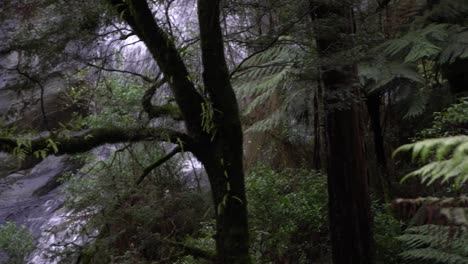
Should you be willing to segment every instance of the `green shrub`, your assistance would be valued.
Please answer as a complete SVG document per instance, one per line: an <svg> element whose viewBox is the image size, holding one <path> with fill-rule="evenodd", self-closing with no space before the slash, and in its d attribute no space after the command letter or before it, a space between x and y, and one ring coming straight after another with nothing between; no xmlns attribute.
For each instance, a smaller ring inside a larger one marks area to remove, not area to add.
<svg viewBox="0 0 468 264"><path fill-rule="evenodd" d="M141 185L136 185L135 181L139 178L144 168L159 158L164 151L155 144L148 144L138 143L130 146L126 146L116 152L108 160L90 162L80 171L88 176L78 176L69 177L66 190L68 206L78 211L84 210L85 214L79 217L87 217L88 230L100 230L100 234L95 242L83 250L83 263L149 263L166 259L173 261L185 255L181 251L164 242L166 240L181 242L188 236L196 237L198 232L202 229L202 222L209 220L213 216L207 194L198 193L184 182L184 178L180 172L181 164L175 158L151 172Z"/></svg>
<svg viewBox="0 0 468 264"><path fill-rule="evenodd" d="M25 259L34 249L33 239L28 229L23 226L19 226L13 222L7 222L0 226L0 248L4 251L9 255L9 263L14 264L20 264L25 263Z"/></svg>
<svg viewBox="0 0 468 264"><path fill-rule="evenodd" d="M429 138L442 137L452 136L457 135L464 134L468 134L468 97L464 97L457 102L441 112L435 112L432 127L421 131L418 140Z"/></svg>
<svg viewBox="0 0 468 264"><path fill-rule="evenodd" d="M402 252L401 251L401 244L397 237L402 234L401 224L391 213L388 206L379 204L378 202L374 201L372 204L374 215L374 237L376 248L376 263L395 264L399 263L398 253Z"/></svg>
<svg viewBox="0 0 468 264"><path fill-rule="evenodd" d="M322 257L328 253L327 244L327 196L326 177L317 172L305 170L289 169L281 171L276 171L266 167L258 167L250 171L246 180L252 243L252 255L260 263L276 263L288 261L292 263L308 263L311 258Z"/></svg>

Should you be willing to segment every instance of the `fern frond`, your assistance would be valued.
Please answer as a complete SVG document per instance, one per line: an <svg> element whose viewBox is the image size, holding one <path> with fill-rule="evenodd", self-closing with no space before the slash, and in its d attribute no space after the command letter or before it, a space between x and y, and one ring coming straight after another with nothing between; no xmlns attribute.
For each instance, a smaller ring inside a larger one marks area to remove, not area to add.
<svg viewBox="0 0 468 264"><path fill-rule="evenodd" d="M431 24L421 30L408 32L407 34L400 38L388 41L383 44L385 55L392 57L403 57L405 63L409 63L416 62L422 59L435 59L441 51L441 47L434 44L432 40L443 41L448 38L448 34L447 30L448 26L447 24Z"/></svg>
<svg viewBox="0 0 468 264"><path fill-rule="evenodd" d="M395 62L378 61L372 64L367 64L363 63L359 65L359 75L361 83L363 84L368 93L378 92L385 88L393 81L397 79L403 79L411 81L418 83L423 83L424 79L418 72L416 68L408 64L406 64Z"/></svg>
<svg viewBox="0 0 468 264"><path fill-rule="evenodd" d="M427 104L429 103L430 97L426 90L422 90L417 93L413 96L411 97L410 104L407 110L406 109L406 113L403 117L403 119L408 119L416 117L422 115L426 109Z"/></svg>
<svg viewBox="0 0 468 264"><path fill-rule="evenodd" d="M285 119L284 113L281 111L277 111L272 114L266 118L255 123L247 129L246 128L245 133L255 132L259 133L258 132L262 133L270 131L278 127L282 124Z"/></svg>
<svg viewBox="0 0 468 264"><path fill-rule="evenodd" d="M280 71L272 75L263 76L256 79L240 80L234 82L237 94L240 97L248 97L257 96L270 90L274 90L278 88L287 77L289 72L289 68L285 67ZM246 76L246 78L250 78L250 76Z"/></svg>
<svg viewBox="0 0 468 264"><path fill-rule="evenodd" d="M296 59L299 55L299 51L292 45L280 45L269 48L265 51L253 56L246 61L233 77L233 84L238 97L249 103L244 107L243 116L253 115L256 120L245 132L263 132L270 131L287 123L286 112L290 104L292 94L295 98L295 89L291 89L291 83L295 83L295 67ZM261 117L255 117L255 113L260 113ZM280 110L284 112L281 115Z"/></svg>
<svg viewBox="0 0 468 264"><path fill-rule="evenodd" d="M268 89L253 99L253 100L246 108L243 113L244 115L248 115L249 114L253 111L259 107L260 107L266 103L272 97L276 90L277 89L271 88L273 89Z"/></svg>
<svg viewBox="0 0 468 264"><path fill-rule="evenodd" d="M433 160L421 168L405 176L402 180L403 181L410 177L416 176L420 177L423 183L430 184L438 180L445 182L452 179L459 185L465 183L468 179L468 136L455 136L444 138L429 139L410 144L404 145L400 147L394 152L394 156L401 152L411 152L413 160L419 159L422 162L428 162L430 159Z"/></svg>
<svg viewBox="0 0 468 264"><path fill-rule="evenodd" d="M432 248L422 248L420 249L414 249L405 251L399 255L403 258L403 259L409 263L414 263L414 261L424 261L432 263L436 263L459 264L468 264L468 260L467 257L449 253L439 250Z"/></svg>
<svg viewBox="0 0 468 264"><path fill-rule="evenodd" d="M432 9L428 16L430 19L438 21L449 21L455 23L464 20L468 15L468 2L465 0L446 0L442 1Z"/></svg>
<svg viewBox="0 0 468 264"><path fill-rule="evenodd" d="M441 48L424 39L423 40L422 37L420 42L414 42L411 49L408 53L404 59L404 63L409 63L416 62L422 59L428 59L430 60L435 59L440 52Z"/></svg>
<svg viewBox="0 0 468 264"><path fill-rule="evenodd" d="M420 262L427 263L448 263L459 264L468 263L468 236L466 227L445 226L433 225L425 225L408 228L403 235L397 238L404 243L406 250L400 254L403 260L410 263Z"/></svg>
<svg viewBox="0 0 468 264"><path fill-rule="evenodd" d="M458 60L468 59L468 28L464 27L458 27L453 31L455 31L451 36L448 42L448 44L443 50L440 55L439 60L440 64L449 64L453 63Z"/></svg>

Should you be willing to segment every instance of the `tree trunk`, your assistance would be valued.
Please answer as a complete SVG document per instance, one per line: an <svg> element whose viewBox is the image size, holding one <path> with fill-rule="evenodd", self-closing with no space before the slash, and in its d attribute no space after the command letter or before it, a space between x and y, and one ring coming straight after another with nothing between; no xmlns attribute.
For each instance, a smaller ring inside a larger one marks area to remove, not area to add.
<svg viewBox="0 0 468 264"><path fill-rule="evenodd" d="M371 178L371 183L376 189L377 197L384 201L389 200L391 193L391 182L389 178L387 171L387 159L384 146L384 141L383 132L381 124L381 113L380 109L381 99L381 95L377 93L367 95L366 100L367 111L369 116L372 130L375 159L377 162L376 167L372 173L374 175L375 183L373 184Z"/></svg>
<svg viewBox="0 0 468 264"><path fill-rule="evenodd" d="M373 133L374 145L375 153L379 164L384 170L387 166L387 162L384 145L383 130L382 132L380 113L381 115L380 109L380 105L381 97L378 93L374 93L367 96L366 104L370 119Z"/></svg>
<svg viewBox="0 0 468 264"><path fill-rule="evenodd" d="M320 67L327 100L327 113L328 153L327 165L328 181L330 230L333 259L334 264L364 264L373 263L372 218L370 208L370 200L368 187L367 166L364 148L363 133L360 124L359 106L356 99L359 98L359 89L354 85L356 78L355 69L353 65L338 68L330 65ZM329 1L327 4L312 8L315 21L332 15L336 17L338 25L343 22L337 33L330 32L326 30L316 29L318 51L321 56L327 56L342 51L346 45L343 41L341 34L350 34L354 32L354 26L351 7L340 1Z"/></svg>
<svg viewBox="0 0 468 264"><path fill-rule="evenodd" d="M219 263L249 263L249 246L246 203L245 192L243 167L242 166L242 144L239 144L239 140L230 137L236 135L230 135L225 137L217 143L212 144L201 153L196 153L197 156L203 163L209 178L216 212L216 246Z"/></svg>
<svg viewBox="0 0 468 264"><path fill-rule="evenodd" d="M247 213L247 204L245 194L245 188L243 166L243 135L238 106L236 97L230 82L229 72L226 64L222 34L220 23L220 0L198 0L198 11L203 67L203 81L211 103L213 128L202 141L209 148L200 147L200 152L198 156L204 165L210 181L216 213L217 230L216 239L217 253L221 263L245 264L250 262L249 253L249 243Z"/></svg>
<svg viewBox="0 0 468 264"><path fill-rule="evenodd" d="M189 149L204 165L210 181L216 213L217 228L216 241L217 259L222 263L244 264L250 262L249 255L249 243L247 219L247 204L246 200L243 167L243 137L238 107L235 94L231 84L224 53L224 46L220 22L220 0L198 0L198 15L200 31L200 43L202 54L204 97L195 89L195 85L190 79L188 71L173 41L163 29L158 25L146 0L109 0L115 7L119 14L132 28L135 33L146 45L156 61L171 89L186 125L187 130L191 143Z"/></svg>
<svg viewBox="0 0 468 264"><path fill-rule="evenodd" d="M327 117L327 128L329 141L328 170L329 214L333 259L334 264L362 264L373 263L372 220L370 210L370 203L367 176L366 158L364 154L364 143L359 118L359 108L356 103L352 103L345 109L333 109L333 106L329 106ZM347 72L328 72L325 76L325 85L328 91L344 91L352 88L352 70L348 68Z"/></svg>

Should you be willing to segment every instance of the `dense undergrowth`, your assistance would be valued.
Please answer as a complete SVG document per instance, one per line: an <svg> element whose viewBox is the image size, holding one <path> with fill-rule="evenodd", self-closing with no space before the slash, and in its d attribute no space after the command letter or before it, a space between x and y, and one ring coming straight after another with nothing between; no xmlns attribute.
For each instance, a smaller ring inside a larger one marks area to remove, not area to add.
<svg viewBox="0 0 468 264"><path fill-rule="evenodd" d="M178 243L212 252L215 248L214 233L214 211L210 204L210 194L207 189L200 191L184 170L177 159L152 172L141 185L133 184L141 173L143 165L158 157L161 149L143 144L123 146L105 160L91 162L91 156L76 157L82 159L88 159L87 165L74 175L69 175L68 186L65 191L68 198L67 205L74 210L87 213L78 214L87 222L86 230L100 230L92 244L78 250L82 252L81 263L204 263L203 259L198 259L191 255L190 251L174 245ZM327 209L327 191L326 177L321 173L304 169L286 169L278 171L264 166L258 166L249 171L246 181L250 219L251 253L254 263L329 263L331 254L328 236ZM400 223L392 216L384 205L374 202L375 212L377 252L380 259L385 260L394 259L399 248L396 238L400 231Z"/></svg>

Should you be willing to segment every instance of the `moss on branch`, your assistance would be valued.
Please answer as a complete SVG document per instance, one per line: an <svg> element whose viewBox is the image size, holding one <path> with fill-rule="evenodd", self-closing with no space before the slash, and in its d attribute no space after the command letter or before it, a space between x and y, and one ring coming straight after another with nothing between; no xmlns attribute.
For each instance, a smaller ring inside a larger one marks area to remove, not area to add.
<svg viewBox="0 0 468 264"><path fill-rule="evenodd" d="M68 137L63 136L57 137L52 136L33 139L30 142L30 149L28 154L32 155L36 151L47 149L52 139L58 149L55 155L82 153L104 144L112 144L124 142L155 141L164 141L176 144L183 144L184 150L189 150L192 145L190 136L174 130L163 128L100 128L77 132ZM18 144L18 139L14 138L0 138L0 151L9 153L13 153Z"/></svg>

